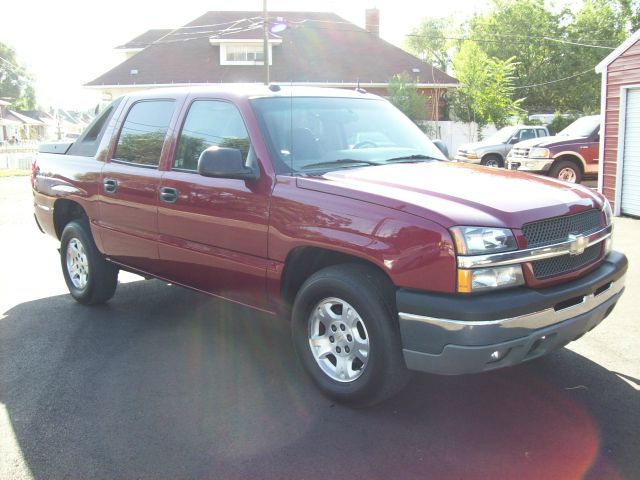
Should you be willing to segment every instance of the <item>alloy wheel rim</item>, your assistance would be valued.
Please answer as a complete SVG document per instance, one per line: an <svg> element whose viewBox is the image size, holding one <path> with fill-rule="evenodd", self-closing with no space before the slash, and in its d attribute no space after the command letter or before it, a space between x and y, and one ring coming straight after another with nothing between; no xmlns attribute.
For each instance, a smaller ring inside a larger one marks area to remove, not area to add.
<svg viewBox="0 0 640 480"><path fill-rule="evenodd" d="M558 177L559 179L565 181L565 182L574 183L576 182L576 174L574 170L570 168L564 168L559 172Z"/></svg>
<svg viewBox="0 0 640 480"><path fill-rule="evenodd" d="M66 264L69 277L74 287L81 290L85 288L88 282L89 268L87 256L82 242L78 238L73 238L67 243L66 258Z"/></svg>
<svg viewBox="0 0 640 480"><path fill-rule="evenodd" d="M367 365L370 353L370 345L369 336L365 325L357 311L348 303L341 299L333 297L324 299L315 306L310 315L308 325L308 339L311 352L317 364L328 377L335 381L345 383L353 382L362 375Z"/></svg>

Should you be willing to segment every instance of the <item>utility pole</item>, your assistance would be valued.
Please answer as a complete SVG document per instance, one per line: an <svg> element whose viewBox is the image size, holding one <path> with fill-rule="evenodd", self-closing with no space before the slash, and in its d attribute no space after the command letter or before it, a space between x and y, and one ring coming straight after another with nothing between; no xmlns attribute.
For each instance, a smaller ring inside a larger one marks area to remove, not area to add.
<svg viewBox="0 0 640 480"><path fill-rule="evenodd" d="M269 85L270 81L269 68L269 56L268 33L268 21L267 4L267 0L263 0L263 58L265 70L265 85Z"/></svg>

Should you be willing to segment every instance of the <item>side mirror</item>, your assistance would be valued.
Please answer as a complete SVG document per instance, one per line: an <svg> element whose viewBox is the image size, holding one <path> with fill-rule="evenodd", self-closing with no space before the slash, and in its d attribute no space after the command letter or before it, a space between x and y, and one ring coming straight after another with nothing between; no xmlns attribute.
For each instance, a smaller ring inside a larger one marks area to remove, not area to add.
<svg viewBox="0 0 640 480"><path fill-rule="evenodd" d="M198 162L198 173L203 176L207 177L240 179L247 180L255 180L259 178L259 172L251 168L244 165L241 151L237 149L213 146L203 151L200 156Z"/></svg>
<svg viewBox="0 0 640 480"><path fill-rule="evenodd" d="M518 137L514 137L510 139L508 143L512 145L518 143L520 141Z"/></svg>

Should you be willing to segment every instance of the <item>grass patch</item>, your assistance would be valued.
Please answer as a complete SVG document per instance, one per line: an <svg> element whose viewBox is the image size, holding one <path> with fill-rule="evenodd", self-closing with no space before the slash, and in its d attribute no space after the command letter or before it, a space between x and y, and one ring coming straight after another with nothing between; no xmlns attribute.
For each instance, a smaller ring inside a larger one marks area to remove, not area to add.
<svg viewBox="0 0 640 480"><path fill-rule="evenodd" d="M12 169L0 169L0 178L3 177L25 176L27 176L31 174L30 170Z"/></svg>

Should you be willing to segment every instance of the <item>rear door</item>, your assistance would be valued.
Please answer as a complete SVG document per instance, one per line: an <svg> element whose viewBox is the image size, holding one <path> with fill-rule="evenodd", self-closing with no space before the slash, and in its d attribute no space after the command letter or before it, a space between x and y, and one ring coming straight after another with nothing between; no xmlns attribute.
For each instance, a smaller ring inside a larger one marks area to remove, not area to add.
<svg viewBox="0 0 640 480"><path fill-rule="evenodd" d="M237 179L204 177L197 173L198 159L202 151L213 145L240 149L247 165L258 163L244 120L234 103L218 99L198 98L191 101L179 134L170 169L162 177L160 185L160 202L158 207L159 253L165 271L163 276L174 281L215 295L260 308L269 309L266 300L267 238L268 215L271 181L263 172L260 179L253 181Z"/></svg>
<svg viewBox="0 0 640 480"><path fill-rule="evenodd" d="M154 273L157 266L158 253L157 242L158 233L157 224L157 212L158 196L161 174L159 170L160 161L168 130L176 113L176 98L160 98L130 102L126 109L126 115L121 124L117 140L110 150L111 154L102 171L99 224L104 251L110 257L119 262L146 272Z"/></svg>

